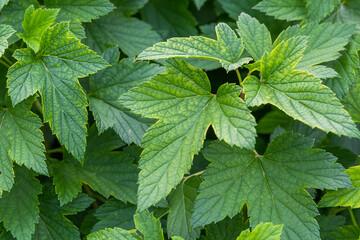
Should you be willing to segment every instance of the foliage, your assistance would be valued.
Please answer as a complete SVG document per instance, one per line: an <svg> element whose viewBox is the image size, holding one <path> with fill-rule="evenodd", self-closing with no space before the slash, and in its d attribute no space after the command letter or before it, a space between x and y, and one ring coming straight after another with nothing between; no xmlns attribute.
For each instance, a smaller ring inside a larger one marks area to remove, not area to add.
<svg viewBox="0 0 360 240"><path fill-rule="evenodd" d="M35 239L114 239L233 240L360 239L360 169L358 165L360 150L360 0L84 0L0 0L0 239L30 240Z"/></svg>

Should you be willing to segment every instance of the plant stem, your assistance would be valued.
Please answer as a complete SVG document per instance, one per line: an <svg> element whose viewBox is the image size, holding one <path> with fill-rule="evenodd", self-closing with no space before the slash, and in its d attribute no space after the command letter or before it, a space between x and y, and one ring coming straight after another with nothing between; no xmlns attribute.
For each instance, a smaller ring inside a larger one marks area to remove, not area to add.
<svg viewBox="0 0 360 240"><path fill-rule="evenodd" d="M59 148L51 149L46 151L46 154L57 153L61 153L65 150L61 147Z"/></svg>
<svg viewBox="0 0 360 240"><path fill-rule="evenodd" d="M10 65L6 62L1 59L0 58L0 63L6 67L9 68L12 66Z"/></svg>
<svg viewBox="0 0 360 240"><path fill-rule="evenodd" d="M40 103L37 98L34 100L34 104L37 109L41 115L42 116L43 116L43 112L42 107Z"/></svg>
<svg viewBox="0 0 360 240"><path fill-rule="evenodd" d="M248 214L247 216L248 213L247 208L247 204L244 204L242 209L243 217L243 222L245 223L248 219Z"/></svg>
<svg viewBox="0 0 360 240"><path fill-rule="evenodd" d="M348 206L349 213L354 226L358 229L360 229L360 228L357 222L354 214L351 208L349 207Z"/></svg>
<svg viewBox="0 0 360 240"><path fill-rule="evenodd" d="M15 64L4 55L2 57L5 61L11 65Z"/></svg>
<svg viewBox="0 0 360 240"><path fill-rule="evenodd" d="M196 176L201 175L204 171L205 170L198 172L188 176L184 177L184 182L188 179L194 176Z"/></svg>
<svg viewBox="0 0 360 240"><path fill-rule="evenodd" d="M243 87L242 84L242 79L240 73L238 69L235 70L239 81L239 85L242 87Z"/></svg>

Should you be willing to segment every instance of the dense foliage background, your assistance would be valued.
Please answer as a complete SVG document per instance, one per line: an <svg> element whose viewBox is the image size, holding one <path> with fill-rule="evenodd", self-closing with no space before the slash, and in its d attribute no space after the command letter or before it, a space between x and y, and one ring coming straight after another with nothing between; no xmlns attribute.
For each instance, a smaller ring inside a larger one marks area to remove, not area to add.
<svg viewBox="0 0 360 240"><path fill-rule="evenodd" d="M360 240L360 168L357 163L360 152L360 57L360 0L58 0L0 0L0 239L175 239L353 239Z"/></svg>

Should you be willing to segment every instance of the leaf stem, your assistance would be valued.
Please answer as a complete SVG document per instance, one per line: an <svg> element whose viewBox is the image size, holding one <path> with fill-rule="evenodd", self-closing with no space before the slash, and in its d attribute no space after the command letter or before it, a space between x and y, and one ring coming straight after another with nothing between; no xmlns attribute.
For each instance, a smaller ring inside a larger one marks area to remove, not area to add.
<svg viewBox="0 0 360 240"><path fill-rule="evenodd" d="M349 207L348 206L349 213L354 226L359 230L360 230L360 228L358 224L354 214L351 208Z"/></svg>
<svg viewBox="0 0 360 240"><path fill-rule="evenodd" d="M194 176L197 176L202 174L202 172L203 174L205 170L198 172L188 176L184 177L184 182L188 179Z"/></svg>
<svg viewBox="0 0 360 240"><path fill-rule="evenodd" d="M10 65L6 62L1 59L0 58L0 63L6 67L9 68L12 66Z"/></svg>
<svg viewBox="0 0 360 240"><path fill-rule="evenodd" d="M36 108L39 112L41 115L42 116L43 116L43 112L42 107L40 103L37 98L34 100L34 104Z"/></svg>
<svg viewBox="0 0 360 240"><path fill-rule="evenodd" d="M58 148L52 149L46 151L46 154L57 153L63 153L64 151L63 147Z"/></svg>
<svg viewBox="0 0 360 240"><path fill-rule="evenodd" d="M242 84L242 79L240 73L238 69L235 69L239 82L239 84L242 88L243 87Z"/></svg>
<svg viewBox="0 0 360 240"><path fill-rule="evenodd" d="M5 61L11 65L15 64L14 63L4 55L2 57Z"/></svg>

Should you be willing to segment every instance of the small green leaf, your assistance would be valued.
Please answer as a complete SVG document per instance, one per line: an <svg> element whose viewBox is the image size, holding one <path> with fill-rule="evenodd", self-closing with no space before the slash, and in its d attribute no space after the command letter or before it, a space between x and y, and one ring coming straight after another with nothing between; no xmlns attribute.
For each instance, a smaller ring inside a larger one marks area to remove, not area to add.
<svg viewBox="0 0 360 240"><path fill-rule="evenodd" d="M117 240L137 240L142 239L136 235L129 232L120 228L109 228L104 230L98 231L88 235L87 238L89 240L102 240L106 239Z"/></svg>
<svg viewBox="0 0 360 240"><path fill-rule="evenodd" d="M246 49L254 59L256 61L260 60L265 52L269 52L273 49L271 37L270 33L264 24L260 24L260 22L255 18L251 17L245 13L241 13L238 19L237 24L238 28L238 32L244 42Z"/></svg>
<svg viewBox="0 0 360 240"><path fill-rule="evenodd" d="M264 12L268 15L273 16L278 19L291 21L296 20L301 20L305 18L307 14L305 4L306 3L302 0L290 0L292 1L286 0L263 0L254 7L256 9L260 11Z"/></svg>
<svg viewBox="0 0 360 240"><path fill-rule="evenodd" d="M279 44L271 53L267 53L262 57L260 65L261 79L251 75L243 82L247 106L256 106L267 103L271 103L292 117L305 123L313 128L316 127L326 132L332 132L338 135L344 135L350 137L360 137L360 133L351 119L348 113L344 110L342 105L331 90L325 86L321 84L321 80L304 72L294 70L295 65L302 59L302 54L306 48L306 38L302 37L293 37L286 41Z"/></svg>
<svg viewBox="0 0 360 240"><path fill-rule="evenodd" d="M202 152L211 163L203 175L205 180L200 186L200 193L196 200L192 220L192 227L200 226L223 219L227 215L231 217L241 211L243 205L247 202L250 219L250 225L254 227L261 222L271 222L275 224L284 224L284 230L282 239L319 239L318 225L313 217L318 214L316 205L311 199L309 195L303 188L307 187L335 189L350 185L348 177L343 171L343 167L335 162L336 158L320 149L312 149L314 141L299 134L284 133L272 140L263 156L248 150L230 146L222 142L216 141Z"/></svg>
<svg viewBox="0 0 360 240"><path fill-rule="evenodd" d="M11 232L14 237L19 240L30 240L35 230L35 225L38 221L39 217L39 211L38 204L39 206L38 196L42 191L42 187L39 181L37 180L32 172L24 167L17 167L14 169L15 175L15 184L9 192L4 192L0 200L0 222L4 222L5 229Z"/></svg>
<svg viewBox="0 0 360 240"><path fill-rule="evenodd" d="M113 4L115 5L117 9L122 11L124 15L128 16L138 12L138 10L144 7L144 5L149 1L147 0L130 0L132 1L126 0L112 0Z"/></svg>
<svg viewBox="0 0 360 240"><path fill-rule="evenodd" d="M238 240L280 240L281 238L282 231L283 227L282 225L274 225L271 223L259 223L252 231L251 233L249 229L242 231L240 235L237 239Z"/></svg>
<svg viewBox="0 0 360 240"><path fill-rule="evenodd" d="M147 210L146 210L142 212L135 215L134 214L134 219L136 227L144 236L145 239L154 240L164 240L163 232L161 226L160 220L155 218L152 213L151 213Z"/></svg>
<svg viewBox="0 0 360 240"><path fill-rule="evenodd" d="M35 9L33 5L29 6L25 13L24 20L22 24L24 32L24 34L20 33L19 34L28 46L32 48L36 53L39 49L40 45L40 38L43 32L54 23L58 13L59 9Z"/></svg>
<svg viewBox="0 0 360 240"><path fill-rule="evenodd" d="M82 165L68 154L65 157L63 161L53 160L50 166L54 180L55 190L62 205L71 201L82 189L82 183L86 183L92 188L106 197L113 196L125 202L128 201L135 203L137 186L136 184L138 171L132 163L134 159L123 152L112 151L125 145L116 134L108 131L99 136L95 126L89 129L88 145L83 164Z"/></svg>
<svg viewBox="0 0 360 240"><path fill-rule="evenodd" d="M353 186L344 189L340 189L336 191L328 191L322 198L319 203L319 207L327 207L344 206L348 206L352 208L359 208L360 206L360 166L356 166L350 168L344 171L350 176L350 178L353 184Z"/></svg>
<svg viewBox="0 0 360 240"><path fill-rule="evenodd" d="M15 52L14 56L18 61L8 70L8 82L9 94L14 105L38 91L41 93L44 115L44 121L49 123L53 133L57 135L61 143L78 159L82 159L84 155L86 144L86 136L87 110L86 112L87 101L84 93L77 79L88 75L108 66L107 62L90 50L78 40L69 36L69 23L63 22L47 29L43 33L40 40L40 47L37 54L31 48L19 49Z"/></svg>
<svg viewBox="0 0 360 240"><path fill-rule="evenodd" d="M314 21L319 22L322 20L333 11L335 7L336 7L340 4L341 0L306 0L307 15L306 19L310 21Z"/></svg>
<svg viewBox="0 0 360 240"><path fill-rule="evenodd" d="M173 38L169 39L165 42L158 43L151 47L146 49L139 55L137 59L142 60L164 59L173 57L190 58L197 58L215 60L220 61L223 67L228 71L234 70L249 62L251 58L241 58L244 48L241 39L237 37L235 32L225 23L219 23L215 28L217 37L217 41L212 39L201 36L194 36L187 38Z"/></svg>
<svg viewBox="0 0 360 240"><path fill-rule="evenodd" d="M345 104L345 108L349 113L352 118L355 122L360 122L360 100L359 102L360 96L360 79L359 75L357 75L357 78L354 86L352 86L350 90L347 94L344 100L343 101L344 106ZM358 69L356 74L360 74L360 72Z"/></svg>
<svg viewBox="0 0 360 240"><path fill-rule="evenodd" d="M0 56L2 56L5 51L6 48L7 50L8 44L8 38L12 36L15 32L15 31L11 26L5 25L0 25Z"/></svg>
<svg viewBox="0 0 360 240"><path fill-rule="evenodd" d="M107 14L115 8L113 4L108 0L45 0L44 3L47 8L60 8L59 16L58 17L58 21L72 21L77 20L81 22L90 22L91 20L99 18L99 17Z"/></svg>
<svg viewBox="0 0 360 240"><path fill-rule="evenodd" d="M255 143L254 119L243 102L239 97L241 90L238 86L231 84L224 84L219 88L216 97L212 94L209 80L206 75L201 69L195 68L181 60L171 59L166 62L165 67L168 73L155 75L151 80L132 89L120 97L121 103L136 113L146 117L160 119L156 124L149 128L143 138L142 143L144 150L141 155L140 164L141 171L139 177L138 209L143 210L164 198L181 180L184 174L189 172L193 157L202 147L204 137L209 125L213 124L216 135L232 145L237 145L243 147L253 148Z"/></svg>

